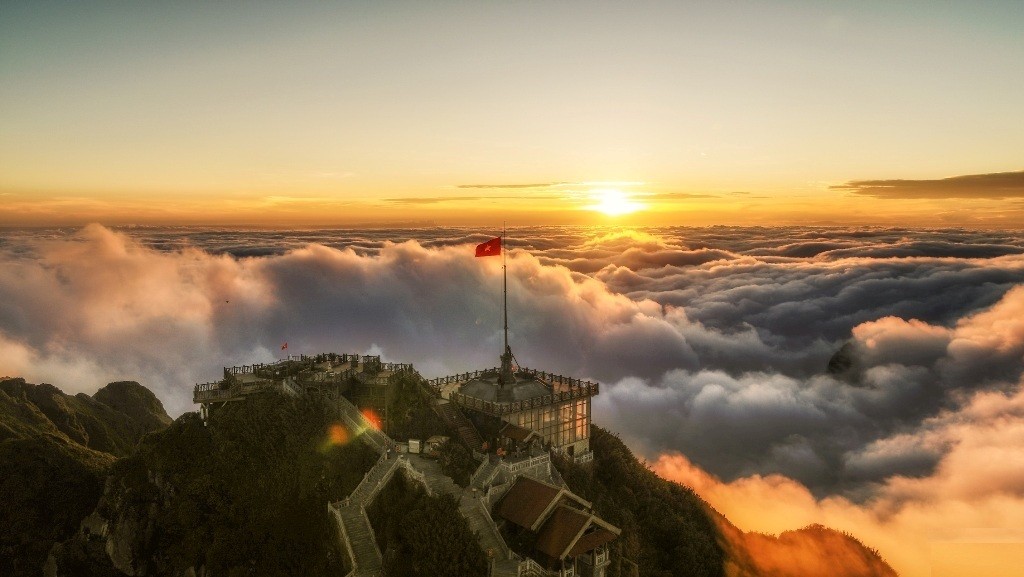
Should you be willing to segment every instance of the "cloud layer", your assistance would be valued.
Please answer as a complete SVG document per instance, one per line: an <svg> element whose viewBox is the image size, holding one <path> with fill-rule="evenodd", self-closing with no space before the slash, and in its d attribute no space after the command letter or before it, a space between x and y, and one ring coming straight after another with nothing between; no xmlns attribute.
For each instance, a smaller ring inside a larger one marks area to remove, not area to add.
<svg viewBox="0 0 1024 577"><path fill-rule="evenodd" d="M640 231L546 227L513 230L508 274L512 347L523 365L602 381L594 415L670 475L685 479L733 519L729 503L745 503L760 494L786 504L791 528L814 521L835 524L882 548L867 535L892 536L863 519L919 519L890 525L923 532L929 510L942 520L982 523L1002 505L1013 511L1024 498L1024 443L1015 432L1024 422L1019 411L1024 333L1024 238L1015 233L948 230L775 228L665 228ZM191 409L191 384L218 378L221 365L271 361L286 340L291 352L372 352L413 364L427 377L496 365L501 345L500 260L473 258L472 245L494 234L457 229L267 231L184 229L132 229L120 232L94 225L78 231L13 231L0 241L0 373L53 382L73 391L92 391L108 381L132 378L154 388L172 414ZM977 475L956 475L962 466Z"/></svg>

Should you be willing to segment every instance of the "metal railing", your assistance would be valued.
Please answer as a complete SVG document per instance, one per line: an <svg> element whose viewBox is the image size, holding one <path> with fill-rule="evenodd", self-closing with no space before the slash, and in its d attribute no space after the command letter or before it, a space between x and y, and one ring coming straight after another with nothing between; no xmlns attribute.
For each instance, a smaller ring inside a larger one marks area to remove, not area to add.
<svg viewBox="0 0 1024 577"><path fill-rule="evenodd" d="M497 374L500 369L496 367L494 368L474 371L430 379L426 381L428 386L438 391L442 385L463 382L476 378Z"/></svg>
<svg viewBox="0 0 1024 577"><path fill-rule="evenodd" d="M525 367L521 367L514 373L539 379L553 386L575 388L598 387L598 383ZM501 371L498 367L434 378L426 381L428 386L438 390L442 385L465 382L477 378L496 375Z"/></svg>
<svg viewBox="0 0 1024 577"><path fill-rule="evenodd" d="M599 394L599 384L588 382L581 386L575 386L566 391L557 392L550 394L517 401L503 402L489 401L473 397L457 392L451 392L448 400L465 407L496 416L519 412L535 408L539 408L566 401L593 396Z"/></svg>

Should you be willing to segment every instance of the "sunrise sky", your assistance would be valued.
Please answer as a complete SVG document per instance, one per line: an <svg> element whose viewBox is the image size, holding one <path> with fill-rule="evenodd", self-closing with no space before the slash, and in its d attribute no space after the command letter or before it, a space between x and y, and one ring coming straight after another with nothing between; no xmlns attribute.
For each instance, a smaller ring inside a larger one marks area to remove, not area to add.
<svg viewBox="0 0 1024 577"><path fill-rule="evenodd" d="M493 366L500 351L501 259L475 259L472 248L509 226L507 279L512 347L527 366L601 381L594 421L615 431L662 476L688 485L744 530L775 533L819 522L863 539L905 577L1016 576L1024 549L1024 148L1024 1L526 2L68 2L0 0L0 373L87 394L114 380L137 380L154 390L174 417L193 409L191 386L219 376L224 365L273 361L280 353L357 352L413 364L427 378Z"/></svg>
<svg viewBox="0 0 1024 577"><path fill-rule="evenodd" d="M542 3L394 2L280 4L3 2L0 20L0 225L171 223L302 225L411 221L443 224L512 223L745 224L917 224L1015 228L1024 224L1024 73L1024 3L1007 1L951 3L915 2Z"/></svg>

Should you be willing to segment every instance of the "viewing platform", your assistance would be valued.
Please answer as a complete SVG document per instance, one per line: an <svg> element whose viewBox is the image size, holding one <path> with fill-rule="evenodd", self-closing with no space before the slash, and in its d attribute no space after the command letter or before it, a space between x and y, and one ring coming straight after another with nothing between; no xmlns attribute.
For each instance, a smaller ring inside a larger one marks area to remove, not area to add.
<svg viewBox="0 0 1024 577"><path fill-rule="evenodd" d="M571 400L591 397L600 393L598 383L527 368L521 368L514 373L518 380L525 385L531 381L542 386L530 387L518 398L507 401L500 401L488 391L496 386L500 368L494 368L464 373L427 380L427 385L441 397L468 408L494 416L500 416L532 409ZM467 391L466 385L475 381L486 384L488 387L475 387Z"/></svg>
<svg viewBox="0 0 1024 577"><path fill-rule="evenodd" d="M273 363L223 367L223 380L198 384L194 386L193 402L199 404L222 403L240 400L255 393L275 391L290 395L297 395L307 391L340 393L342 388L353 380L366 385L388 385L395 375L414 372L412 364L380 362L380 356L368 355L324 353L316 356L292 355Z"/></svg>

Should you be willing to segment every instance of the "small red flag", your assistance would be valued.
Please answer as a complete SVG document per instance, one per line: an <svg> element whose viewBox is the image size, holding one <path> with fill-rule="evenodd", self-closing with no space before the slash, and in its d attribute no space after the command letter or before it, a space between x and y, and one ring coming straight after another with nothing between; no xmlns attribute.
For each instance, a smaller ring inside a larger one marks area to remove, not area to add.
<svg viewBox="0 0 1024 577"><path fill-rule="evenodd" d="M502 237L496 237L476 246L475 257L496 256L501 254L502 246Z"/></svg>
<svg viewBox="0 0 1024 577"><path fill-rule="evenodd" d="M281 350L286 350L288 347L288 345L286 341L281 347Z"/></svg>

